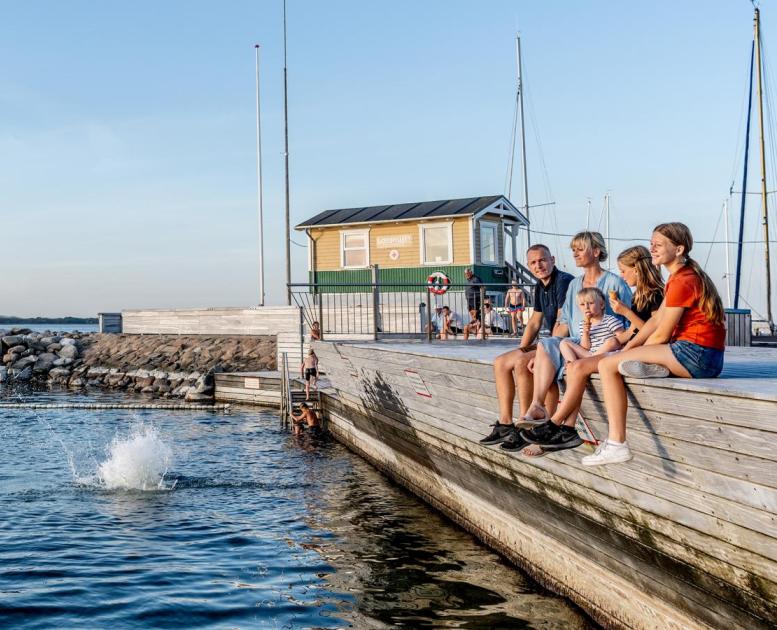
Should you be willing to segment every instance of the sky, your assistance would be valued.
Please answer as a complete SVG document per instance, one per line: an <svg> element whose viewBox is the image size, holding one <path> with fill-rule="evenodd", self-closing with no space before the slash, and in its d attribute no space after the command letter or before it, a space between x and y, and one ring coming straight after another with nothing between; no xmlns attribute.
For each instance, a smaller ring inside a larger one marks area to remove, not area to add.
<svg viewBox="0 0 777 630"><path fill-rule="evenodd" d="M610 235L615 252L649 236L653 225L668 220L686 221L698 241L723 240L720 212L734 178L741 178L743 114L752 31L752 4L746 0L658 0L650 3L553 0L397 0L390 2L287 0L291 217L293 226L326 209L504 193L515 97L515 34L521 32L526 97L530 204L556 203L531 210L536 231L569 234L584 228L590 198L593 228L599 224L605 192L611 195ZM260 43L267 304L284 301L283 60L282 0L92 2L41 0L30 4L0 0L0 231L4 256L0 278L0 314L27 316L85 316L126 309L256 305L258 301L258 241L255 114L255 43ZM759 246L747 245L742 288L753 306L763 311ZM724 291L724 246L698 243L693 252ZM292 233L292 279L305 280L307 263L304 233ZM767 79L773 16L777 24L777 2L762 2ZM569 269L568 236L540 235ZM760 239L756 198L748 209L746 238ZM520 180L514 180L512 200L522 204Z"/></svg>

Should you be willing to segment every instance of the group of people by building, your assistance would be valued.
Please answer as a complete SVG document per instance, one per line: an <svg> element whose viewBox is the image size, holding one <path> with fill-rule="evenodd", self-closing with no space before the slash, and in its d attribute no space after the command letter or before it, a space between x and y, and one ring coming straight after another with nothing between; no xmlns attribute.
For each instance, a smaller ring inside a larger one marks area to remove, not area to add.
<svg viewBox="0 0 777 630"><path fill-rule="evenodd" d="M722 302L712 281L690 255L694 241L690 231L683 223L659 224L652 233L649 250L643 246L629 247L617 257L619 276L601 267L609 256L601 233L587 231L576 234L570 244L576 266L583 271L577 278L556 268L554 256L546 245L535 244L527 251L527 265L537 280L534 293L534 312L527 323L518 348L498 356L493 366L499 405L499 419L481 442L530 457L579 446L584 442L574 427L590 374L599 373L610 433L593 454L583 457L582 464L590 466L625 462L633 458L626 437L627 396L623 377L650 378L672 376L683 378L712 378L722 371L726 335ZM517 393L520 412L518 424L513 423L513 406ZM544 327L551 331L551 336L539 339L539 330ZM565 385L563 400L559 403L559 382ZM669 275L665 284L659 270L662 266Z"/></svg>
<svg viewBox="0 0 777 630"><path fill-rule="evenodd" d="M483 282L469 267L464 273L467 282L464 294L468 318L465 324L461 316L446 305L436 304L426 331L433 333L437 339L455 339L460 333L466 341L471 337L485 340L490 335L508 335L517 337L523 329L523 316L526 305L526 295L517 281L512 281L510 287L505 294L503 312L499 313L499 308L483 290Z"/></svg>

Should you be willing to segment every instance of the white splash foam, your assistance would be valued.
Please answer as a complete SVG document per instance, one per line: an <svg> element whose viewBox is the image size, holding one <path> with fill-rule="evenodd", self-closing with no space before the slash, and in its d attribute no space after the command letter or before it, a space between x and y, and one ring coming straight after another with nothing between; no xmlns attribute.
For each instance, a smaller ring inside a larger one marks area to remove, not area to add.
<svg viewBox="0 0 777 630"><path fill-rule="evenodd" d="M147 490L170 489L165 487L165 476L172 462L172 449L161 440L155 427L141 424L135 427L128 437L115 437L111 444L108 458L99 465L97 475L99 483L107 489L128 489Z"/></svg>

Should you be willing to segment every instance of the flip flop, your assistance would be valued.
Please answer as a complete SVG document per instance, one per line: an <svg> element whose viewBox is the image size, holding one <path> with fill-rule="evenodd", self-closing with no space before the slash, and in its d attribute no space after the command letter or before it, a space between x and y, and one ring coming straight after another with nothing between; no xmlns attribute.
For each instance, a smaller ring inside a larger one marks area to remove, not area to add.
<svg viewBox="0 0 777 630"><path fill-rule="evenodd" d="M540 446L535 444L532 444L525 447L520 453L521 457L532 458L539 458L548 455L549 451L547 451Z"/></svg>

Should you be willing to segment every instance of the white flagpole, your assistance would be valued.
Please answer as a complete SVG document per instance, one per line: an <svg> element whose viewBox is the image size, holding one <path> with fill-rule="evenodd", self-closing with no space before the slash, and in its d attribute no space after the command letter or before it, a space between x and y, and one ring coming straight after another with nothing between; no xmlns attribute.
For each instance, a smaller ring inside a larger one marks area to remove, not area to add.
<svg viewBox="0 0 777 630"><path fill-rule="evenodd" d="M264 273L264 255L263 232L263 183L262 172L261 139L260 100L260 47L257 43L255 46L256 62L256 141L257 163L257 173L258 187L257 191L258 215L259 225L258 229L259 243L259 306L264 306L265 298Z"/></svg>

